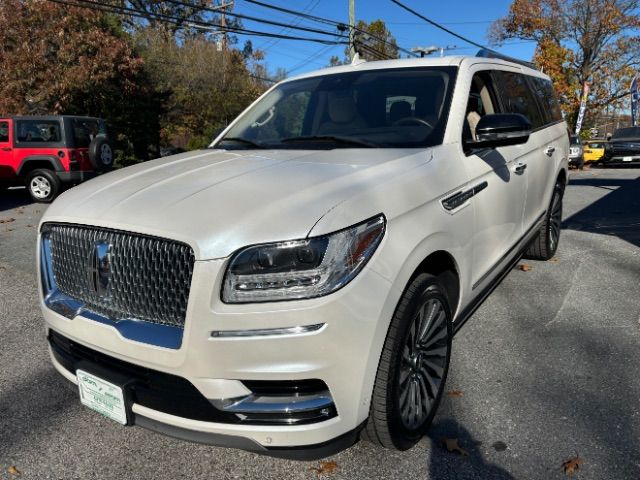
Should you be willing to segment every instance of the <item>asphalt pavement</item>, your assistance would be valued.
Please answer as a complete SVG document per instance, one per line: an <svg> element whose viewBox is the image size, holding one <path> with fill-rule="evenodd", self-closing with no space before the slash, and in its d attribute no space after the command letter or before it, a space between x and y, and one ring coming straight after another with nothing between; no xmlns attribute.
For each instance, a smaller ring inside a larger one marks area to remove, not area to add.
<svg viewBox="0 0 640 480"><path fill-rule="evenodd" d="M36 225L46 206L31 204L25 191L14 188L0 197L0 479L262 479L556 479L567 478L562 463L577 456L579 467L570 478L640 480L640 256L640 169L596 169L572 173L565 199L564 228L557 257L551 262L521 261L531 268L514 269L455 337L446 396L429 435L409 452L383 451L363 442L329 459L334 465L315 462L292 462L239 451L183 442L134 427L123 427L81 406L73 388L68 388L50 364L37 297L35 271ZM454 438L467 455L445 450L441 441Z"/></svg>

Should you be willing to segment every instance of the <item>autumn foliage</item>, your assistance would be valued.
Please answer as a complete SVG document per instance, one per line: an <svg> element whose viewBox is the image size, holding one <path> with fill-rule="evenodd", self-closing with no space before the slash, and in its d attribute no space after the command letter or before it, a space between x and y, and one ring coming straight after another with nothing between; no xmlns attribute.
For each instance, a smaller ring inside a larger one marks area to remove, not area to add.
<svg viewBox="0 0 640 480"><path fill-rule="evenodd" d="M146 14L131 16L61 4L46 0L1 0L0 5L0 115L36 114L65 114L105 117L117 155L117 163L122 165L159 156L161 147L201 148L210 142L216 129L227 124L268 86L250 76L250 69L259 70L261 52L246 47L242 50L231 47L222 52L213 37L188 26L191 21L204 21L200 9L182 7L172 2L108 0L103 3L134 8ZM177 24L158 21L154 14L168 15L181 19ZM209 0L197 0L193 5L206 5Z"/></svg>
<svg viewBox="0 0 640 480"><path fill-rule="evenodd" d="M592 110L615 104L628 95L631 79L640 66L640 0L513 0L507 15L492 25L490 35L497 43L510 39L532 40L537 42L534 62L552 77L556 89L561 97L563 108L570 122L574 122L578 111L583 82L588 81L591 86L589 105Z"/></svg>
<svg viewBox="0 0 640 480"><path fill-rule="evenodd" d="M146 79L143 62L133 51L127 37L116 18L102 12L57 4L44 0L4 0L0 5L0 44L2 48L0 59L0 112L5 115L30 114L70 114L99 116L107 119L117 148L143 159L148 158L148 144L157 143L157 119L153 117L155 101L152 87Z"/></svg>

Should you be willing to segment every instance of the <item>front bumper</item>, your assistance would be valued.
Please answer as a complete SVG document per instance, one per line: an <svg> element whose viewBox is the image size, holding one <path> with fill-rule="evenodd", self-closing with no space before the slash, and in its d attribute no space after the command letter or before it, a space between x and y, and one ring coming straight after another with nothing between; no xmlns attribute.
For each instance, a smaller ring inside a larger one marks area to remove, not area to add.
<svg viewBox="0 0 640 480"><path fill-rule="evenodd" d="M625 165L636 164L640 163L640 154L633 154L635 155L615 156L606 156L601 159L602 163L606 165Z"/></svg>
<svg viewBox="0 0 640 480"><path fill-rule="evenodd" d="M189 413L181 414L134 403L132 409L136 424L182 438L294 458L314 458L334 453L333 449L346 447L357 438L357 431L367 418L375 374L390 315L385 307L390 288L389 281L367 267L346 287L326 297L308 300L262 304L226 305L219 300L220 285L226 263L225 259L195 263L182 343L179 349L164 348L125 338L112 326L81 316L69 319L43 306L43 313L48 328L85 347L115 359L186 380L211 404L222 405L232 399L248 395L246 382L257 381L270 382L318 379L327 385L336 413L326 420L300 424L286 425L233 423L223 418L204 418ZM54 365L62 375L75 383L74 370L64 366L52 353ZM296 333L295 327L323 324L322 328L310 332ZM251 332L288 328L277 335L250 335ZM249 335L220 336L220 332L249 332Z"/></svg>
<svg viewBox="0 0 640 480"><path fill-rule="evenodd" d="M572 156L571 155L568 157L568 161L569 165L579 165L584 162L583 156L582 155Z"/></svg>

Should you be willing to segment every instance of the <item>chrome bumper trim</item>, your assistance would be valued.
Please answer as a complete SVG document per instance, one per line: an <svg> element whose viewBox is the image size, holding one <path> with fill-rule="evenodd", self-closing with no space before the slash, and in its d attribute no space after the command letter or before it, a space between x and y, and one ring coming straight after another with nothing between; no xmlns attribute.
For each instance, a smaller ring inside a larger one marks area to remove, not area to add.
<svg viewBox="0 0 640 480"><path fill-rule="evenodd" d="M325 327L326 323L323 323L305 326L299 326L283 328L260 329L246 330L227 330L211 331L211 338L235 338L258 337L280 336L287 335L301 335L308 334L320 331Z"/></svg>
<svg viewBox="0 0 640 480"><path fill-rule="evenodd" d="M333 401L328 391L316 394L304 395L278 396L272 396L250 395L240 399L222 400L213 400L212 402L216 407L228 412L239 413L256 413L277 414L296 413L317 410L333 406Z"/></svg>

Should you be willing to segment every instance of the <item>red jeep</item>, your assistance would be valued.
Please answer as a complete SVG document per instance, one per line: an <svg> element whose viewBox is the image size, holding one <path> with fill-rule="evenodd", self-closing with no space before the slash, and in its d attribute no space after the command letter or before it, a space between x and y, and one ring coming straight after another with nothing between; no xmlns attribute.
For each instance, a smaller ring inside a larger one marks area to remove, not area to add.
<svg viewBox="0 0 640 480"><path fill-rule="evenodd" d="M10 186L24 184L35 202L50 202L57 196L63 184L76 184L93 177L98 173L111 169L113 164L113 153L106 134L105 122L97 118L72 116L21 116L8 118L0 118L0 191Z"/></svg>

